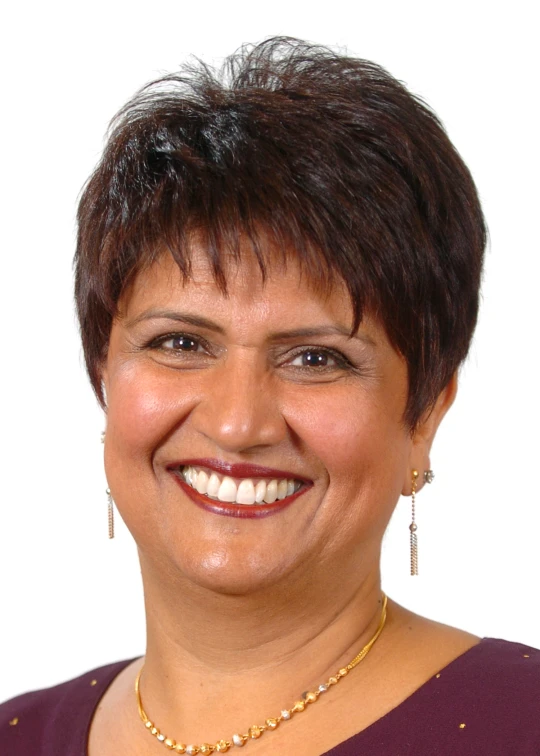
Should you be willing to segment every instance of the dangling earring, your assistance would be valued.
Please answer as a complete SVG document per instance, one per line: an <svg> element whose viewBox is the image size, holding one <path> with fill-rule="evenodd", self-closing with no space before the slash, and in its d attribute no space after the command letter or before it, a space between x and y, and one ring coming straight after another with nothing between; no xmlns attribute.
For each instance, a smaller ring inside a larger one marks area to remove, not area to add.
<svg viewBox="0 0 540 756"><path fill-rule="evenodd" d="M108 535L109 539L114 539L114 504L111 493L110 488L106 488L106 492L108 503ZM101 434L101 443L105 444L105 430Z"/></svg>
<svg viewBox="0 0 540 756"><path fill-rule="evenodd" d="M114 509L112 496L111 491L107 487L106 492L108 500L108 535L109 539L114 539Z"/></svg>
<svg viewBox="0 0 540 756"><path fill-rule="evenodd" d="M418 471L416 469L412 471L412 490L411 494L412 498L412 521L409 527L410 531L410 547L411 569L411 576L418 575L418 547L416 531L417 531L417 526L415 520L415 502L417 486L417 482L419 475Z"/></svg>

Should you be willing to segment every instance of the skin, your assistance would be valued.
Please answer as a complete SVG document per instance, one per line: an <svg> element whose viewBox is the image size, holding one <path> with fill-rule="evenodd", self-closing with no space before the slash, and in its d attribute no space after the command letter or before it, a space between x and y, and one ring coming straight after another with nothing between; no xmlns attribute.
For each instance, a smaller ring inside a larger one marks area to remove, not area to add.
<svg viewBox="0 0 540 756"><path fill-rule="evenodd" d="M275 261L265 283L249 251L227 267L228 293L218 289L203 251L194 244L192 279L185 280L168 254L139 275L121 300L102 374L107 401L106 474L115 502L138 546L145 594L148 642L141 688L146 712L167 735L188 742L212 742L277 713L352 658L372 638L381 616L380 552L383 535L400 495L411 495L412 469L428 470L433 437L457 390L454 377L413 433L402 423L407 393L407 365L389 343L381 324L366 316L354 338L348 336L353 313L344 284L338 283L324 295L306 280L293 259L285 269ZM389 599L387 623L382 634L360 667L329 694L291 725L248 745L251 753L293 752L314 756L363 729L406 698L440 668L480 640L475 636L418 617ZM216 515L197 507L175 482L167 467L174 461L202 457L270 466L312 481L312 486L283 512L266 518L245 520ZM139 659L117 678L101 701L91 729L89 756L118 754L129 741L131 754L164 754L165 748L147 735L136 713L132 682L142 663ZM211 319L213 327L179 321L184 316ZM306 365L306 352L317 355L324 367ZM187 340L173 342L170 334L183 335Z"/></svg>

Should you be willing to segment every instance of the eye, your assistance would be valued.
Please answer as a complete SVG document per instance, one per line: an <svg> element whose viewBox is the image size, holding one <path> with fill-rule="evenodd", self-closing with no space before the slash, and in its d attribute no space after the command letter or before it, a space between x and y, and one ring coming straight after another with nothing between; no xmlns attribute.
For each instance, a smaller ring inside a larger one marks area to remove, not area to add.
<svg viewBox="0 0 540 756"><path fill-rule="evenodd" d="M170 349L174 351L194 352L199 350L200 344L197 340L189 336L180 334L176 335L170 336L168 338L164 339L160 342L160 346L166 349Z"/></svg>
<svg viewBox="0 0 540 756"><path fill-rule="evenodd" d="M346 361L343 357L340 361L338 356L327 350L310 348L296 355L290 364L295 367L322 368L336 367Z"/></svg>
<svg viewBox="0 0 540 756"><path fill-rule="evenodd" d="M185 334L179 333L173 333L164 335L151 341L147 346L151 348L178 355L178 354L195 353L204 351L204 347L201 339Z"/></svg>

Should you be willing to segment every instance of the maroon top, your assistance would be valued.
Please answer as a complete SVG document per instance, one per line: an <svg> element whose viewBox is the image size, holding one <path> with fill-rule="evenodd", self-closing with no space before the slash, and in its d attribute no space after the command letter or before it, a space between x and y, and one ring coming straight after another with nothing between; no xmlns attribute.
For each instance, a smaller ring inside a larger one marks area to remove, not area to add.
<svg viewBox="0 0 540 756"><path fill-rule="evenodd" d="M484 756L540 756L540 650L517 643L491 638L484 639L442 669L399 705L361 732L326 752L326 756ZM132 660L128 660L105 666L87 673L71 681L43 690L27 693L0 705L0 756L87 756L87 740L91 721L99 700L113 680Z"/></svg>

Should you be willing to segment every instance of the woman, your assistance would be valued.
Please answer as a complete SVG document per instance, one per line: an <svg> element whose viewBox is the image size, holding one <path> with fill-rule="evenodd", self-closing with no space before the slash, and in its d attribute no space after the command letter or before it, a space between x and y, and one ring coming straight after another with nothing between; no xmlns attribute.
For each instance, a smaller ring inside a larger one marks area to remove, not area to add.
<svg viewBox="0 0 540 756"><path fill-rule="evenodd" d="M413 614L382 593L379 566L382 537L400 494L411 496L411 573L418 574L415 496L432 478L430 448L439 425L456 395L458 369L466 355L476 321L486 231L473 180L433 113L381 68L294 40L274 39L230 58L219 78L201 64L145 88L118 114L102 159L80 199L76 297L88 373L106 414L105 465L110 491L110 528L113 499L138 545L145 596L148 641L145 657L109 665L56 688L19 697L0 707L1 753L106 756L114 754L217 753L247 746L249 753L346 756L353 754L540 754L540 651L518 643L478 637Z"/></svg>

